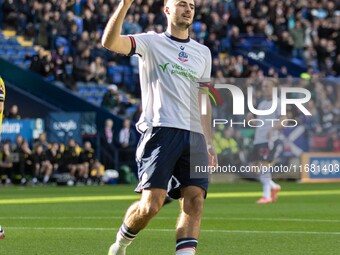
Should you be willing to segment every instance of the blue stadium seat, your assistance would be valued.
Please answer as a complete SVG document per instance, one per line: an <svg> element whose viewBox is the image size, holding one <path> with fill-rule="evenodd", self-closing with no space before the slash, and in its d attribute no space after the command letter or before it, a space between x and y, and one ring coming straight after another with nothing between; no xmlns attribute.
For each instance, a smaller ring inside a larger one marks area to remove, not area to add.
<svg viewBox="0 0 340 255"><path fill-rule="evenodd" d="M20 59L15 60L13 61L14 65L16 65L22 68L24 68L24 60Z"/></svg>
<svg viewBox="0 0 340 255"><path fill-rule="evenodd" d="M112 79L113 83L119 84L123 83L123 76L124 70L124 66L118 65L116 66L114 66L113 69Z"/></svg>
<svg viewBox="0 0 340 255"><path fill-rule="evenodd" d="M193 24L193 29L195 34L198 34L200 32L201 28L201 22L199 21L195 21Z"/></svg>
<svg viewBox="0 0 340 255"><path fill-rule="evenodd" d="M97 83L90 81L86 83L86 86L90 88L96 88L97 87Z"/></svg>
<svg viewBox="0 0 340 255"><path fill-rule="evenodd" d="M26 54L26 50L23 48L21 48L21 49L17 51L17 53L18 57L23 58L25 58Z"/></svg>
<svg viewBox="0 0 340 255"><path fill-rule="evenodd" d="M24 67L24 69L29 69L29 68L31 64L31 60L25 60L23 65Z"/></svg>

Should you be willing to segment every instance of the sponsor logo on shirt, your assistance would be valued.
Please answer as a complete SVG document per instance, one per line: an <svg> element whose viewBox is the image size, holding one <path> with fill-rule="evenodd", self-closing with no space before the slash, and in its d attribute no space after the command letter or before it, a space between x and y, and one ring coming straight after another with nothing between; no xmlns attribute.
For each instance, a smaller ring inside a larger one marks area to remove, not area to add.
<svg viewBox="0 0 340 255"><path fill-rule="evenodd" d="M174 63L167 63L163 64L159 64L159 66L164 73L168 69L171 75L176 75L183 76L194 82L198 82L198 76L197 72L189 68L186 68L178 64Z"/></svg>
<svg viewBox="0 0 340 255"><path fill-rule="evenodd" d="M184 46L180 46L180 50L181 50L178 55L178 61L179 59L182 63L183 61L183 63L188 61L188 54L184 51L185 47Z"/></svg>

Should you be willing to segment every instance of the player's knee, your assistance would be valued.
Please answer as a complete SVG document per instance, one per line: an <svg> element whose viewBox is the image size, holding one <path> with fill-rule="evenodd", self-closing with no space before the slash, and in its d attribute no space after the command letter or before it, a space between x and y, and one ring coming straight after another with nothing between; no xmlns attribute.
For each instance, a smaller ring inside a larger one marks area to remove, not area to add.
<svg viewBox="0 0 340 255"><path fill-rule="evenodd" d="M162 206L155 202L145 203L141 202L139 208L141 216L149 218L151 218L157 214L161 208L161 207Z"/></svg>
<svg viewBox="0 0 340 255"><path fill-rule="evenodd" d="M184 210L187 210L191 215L196 214L201 214L203 207L204 201L204 197L200 194L198 194L193 196L188 199L185 200L184 205Z"/></svg>

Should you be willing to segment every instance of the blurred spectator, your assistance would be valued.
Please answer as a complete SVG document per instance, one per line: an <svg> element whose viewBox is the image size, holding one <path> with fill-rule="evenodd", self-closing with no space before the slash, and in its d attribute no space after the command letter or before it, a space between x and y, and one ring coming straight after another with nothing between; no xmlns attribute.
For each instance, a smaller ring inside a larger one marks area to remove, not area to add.
<svg viewBox="0 0 340 255"><path fill-rule="evenodd" d="M100 161L107 167L112 167L114 162L116 161L117 152L117 146L118 140L117 142L117 137L114 131L114 123L112 119L106 119L105 122L104 127L100 132L100 142L101 156Z"/></svg>
<svg viewBox="0 0 340 255"><path fill-rule="evenodd" d="M335 115L333 111L334 107L330 101L328 100L327 100L322 103L320 111L320 117L322 130L325 134L329 132L334 126Z"/></svg>
<svg viewBox="0 0 340 255"><path fill-rule="evenodd" d="M328 68L327 63L328 62L331 55L331 50L332 50L329 46L329 42L325 39L319 39L321 40L317 41L316 45L317 61L319 70L323 72L326 72Z"/></svg>
<svg viewBox="0 0 340 255"><path fill-rule="evenodd" d="M340 76L340 55L339 53L336 57L336 59L333 65L333 75L338 76ZM339 44L338 47L340 47Z"/></svg>
<svg viewBox="0 0 340 255"><path fill-rule="evenodd" d="M62 160L63 164L63 168L73 176L77 178L77 180L81 180L84 174L81 166L79 163L79 150L78 146L73 138L71 138L68 143L63 153L63 158Z"/></svg>
<svg viewBox="0 0 340 255"><path fill-rule="evenodd" d="M43 48L39 48L38 53L38 54L31 56L26 56L26 58L31 60L30 69L31 70L37 73L41 74L43 69L43 59L45 54L45 50Z"/></svg>
<svg viewBox="0 0 340 255"><path fill-rule="evenodd" d="M325 2L315 1L302 1L295 3L280 1L227 1L218 0L214 1L197 1L196 6L196 20L191 29L191 37L207 45L212 51L214 58L219 58L220 54L239 47L250 46L248 38L266 38L268 43L272 41L276 42L281 53L285 56L293 56L304 60L327 75L336 74L336 57L339 53L339 39L339 19L336 14L339 7L336 1L330 0ZM20 34L23 29L28 34L35 34L37 43L51 50L60 45L69 46L69 51L64 53L75 56L87 49L93 50L99 42L96 38L100 35L110 15L119 3L114 0L81 1L77 0L69 2L65 1L55 1L49 2L38 0L33 1L21 0L4 0L2 7L4 15L5 26L15 27ZM148 1L136 0L125 19L123 26L123 33L128 34L151 31L163 32L165 26L163 1ZM129 64L126 59L113 55L106 55L111 59L119 60L117 64ZM220 63L216 68L223 69L226 65ZM239 75L239 70L230 73ZM75 81L79 78L75 73ZM99 55L106 61L106 57ZM93 59L98 55L94 54Z"/></svg>
<svg viewBox="0 0 340 255"><path fill-rule="evenodd" d="M108 91L104 94L101 105L102 106L106 108L111 109L116 108L114 107L118 106L118 89L117 85L113 84L112 84L108 86Z"/></svg>
<svg viewBox="0 0 340 255"><path fill-rule="evenodd" d="M12 105L9 111L6 116L6 118L10 119L14 119L18 120L22 118L21 117L19 113L19 110L17 105Z"/></svg>
<svg viewBox="0 0 340 255"><path fill-rule="evenodd" d="M143 107L141 103L140 103L137 108L132 117L132 121L136 123L138 122L142 113Z"/></svg>
<svg viewBox="0 0 340 255"><path fill-rule="evenodd" d="M43 65L43 68L41 73L40 74L48 80L51 81L55 80L54 79L54 63L52 61L52 57L51 52L47 52L49 51L45 52L45 55L42 61Z"/></svg>
<svg viewBox="0 0 340 255"><path fill-rule="evenodd" d="M104 65L103 59L101 57L97 56L94 61L90 64L90 80L100 84L103 84L106 78L106 69Z"/></svg>
<svg viewBox="0 0 340 255"><path fill-rule="evenodd" d="M76 56L74 61L73 72L75 79L79 81L83 81L86 82L90 80L91 78L90 59L90 50L87 48L81 52L81 54Z"/></svg>
<svg viewBox="0 0 340 255"><path fill-rule="evenodd" d="M292 38L293 42L293 57L300 58L298 59L303 59L303 51L305 44L305 30L302 26L301 21L300 23L299 21L295 23L295 27L290 31L290 34Z"/></svg>
<svg viewBox="0 0 340 255"><path fill-rule="evenodd" d="M238 155L240 162L245 163L243 164L247 163L246 160L248 158L246 145L245 144L244 138L240 130L235 130L234 138L237 144L239 151Z"/></svg>
<svg viewBox="0 0 340 255"><path fill-rule="evenodd" d="M233 26L231 32L230 41L232 49L235 49L242 40L240 37L240 35L239 28L235 26Z"/></svg>
<svg viewBox="0 0 340 255"><path fill-rule="evenodd" d="M328 140L327 145L327 151L332 152L340 152L340 138L338 134L336 129L334 129L331 133Z"/></svg>
<svg viewBox="0 0 340 255"><path fill-rule="evenodd" d="M52 56L50 52L46 51L42 48L40 48L37 55L31 56L26 56L27 59L31 59L30 71L31 70L35 72L38 73L49 80L54 80L54 64L52 61Z"/></svg>
<svg viewBox="0 0 340 255"><path fill-rule="evenodd" d="M123 128L119 131L119 135L118 142L120 149L121 147L119 156L121 161L124 162L129 162L133 161L134 154L135 150L134 150L136 143L137 140L136 135L134 131L131 127L131 122L129 119L125 119L123 123Z"/></svg>
<svg viewBox="0 0 340 255"><path fill-rule="evenodd" d="M21 154L21 146L24 140L22 135L17 135L15 141L12 145L12 149L13 163L14 174L20 175L21 173L21 162L20 158ZM24 178L23 183L26 183L26 179L25 180Z"/></svg>
<svg viewBox="0 0 340 255"><path fill-rule="evenodd" d="M35 142L33 146L34 150L37 146L41 145L43 149L44 153L45 152L48 150L49 146L48 142L47 141L47 136L45 132L44 132L40 134L39 135L39 136L37 140Z"/></svg>
<svg viewBox="0 0 340 255"><path fill-rule="evenodd" d="M68 27L68 31L69 33L71 29L73 24L75 23L78 24L75 17L74 13L71 11L67 11L65 18L62 20L64 20L64 24L67 29ZM79 28L77 25L78 30L79 32Z"/></svg>
<svg viewBox="0 0 340 255"><path fill-rule="evenodd" d="M59 148L59 144L57 142L53 142L48 150L47 149L46 156L47 160L51 163L52 169L52 174L58 172L60 166L62 162L61 163L62 158L62 154Z"/></svg>
<svg viewBox="0 0 340 255"><path fill-rule="evenodd" d="M19 0L17 11L17 24L16 29L18 33L18 34L23 35L25 31L27 22L27 19L30 12L30 8L27 2L27 0Z"/></svg>
<svg viewBox="0 0 340 255"><path fill-rule="evenodd" d="M5 143L2 145L2 149L0 153L0 187L2 183L2 178L4 178L6 186L7 185L11 184L11 179L10 179L13 174L13 164L11 156L11 150L10 145L9 143Z"/></svg>
<svg viewBox="0 0 340 255"><path fill-rule="evenodd" d="M33 163L32 152L27 141L26 140L22 140L24 141L21 144L20 149L16 150L19 152L19 173L22 177L21 183L24 184L26 184L28 176L29 177L30 175L30 177L34 176Z"/></svg>
<svg viewBox="0 0 340 255"><path fill-rule="evenodd" d="M50 45L49 36L49 32L51 31L50 14L51 13L46 12L43 16L42 20L40 21L37 39L37 44L47 49Z"/></svg>
<svg viewBox="0 0 340 255"><path fill-rule="evenodd" d="M238 145L233 136L234 134L234 130L232 127L228 127L225 131L217 131L214 137L214 145L217 149L218 155L218 159L221 164L221 165L236 164L240 164L239 151Z"/></svg>
<svg viewBox="0 0 340 255"><path fill-rule="evenodd" d="M286 31L285 31L283 32L282 32L278 39L278 45L281 51L281 54L288 54L289 57L292 53L294 46L294 41L290 34Z"/></svg>
<svg viewBox="0 0 340 255"><path fill-rule="evenodd" d="M93 32L97 30L97 23L90 10L89 9L85 9L83 17L83 30L88 32L89 33Z"/></svg>
<svg viewBox="0 0 340 255"><path fill-rule="evenodd" d="M142 29L140 25L134 21L134 18L132 14L128 14L126 17L122 27L122 34L132 34L141 33L142 31Z"/></svg>
<svg viewBox="0 0 340 255"><path fill-rule="evenodd" d="M99 4L99 0L97 3L97 8L99 9L97 15L97 22L96 22L101 30L105 30L104 29L107 23L110 16L110 9L108 4L106 3L101 3L101 5Z"/></svg>
<svg viewBox="0 0 340 255"><path fill-rule="evenodd" d="M68 33L67 38L69 43L70 51L69 51L71 56L75 56L77 52L77 45L80 39L80 36L78 32L78 27L76 23L72 23L70 28L70 32Z"/></svg>
<svg viewBox="0 0 340 255"><path fill-rule="evenodd" d="M87 31L83 31L80 36L80 41L79 39L76 43L76 53L78 57L78 54L82 54L83 53L87 50L89 50L90 46L90 36L88 32ZM76 77L75 77L76 79L78 78Z"/></svg>
<svg viewBox="0 0 340 255"><path fill-rule="evenodd" d="M129 119L125 119L123 123L123 126L119 133L119 144L121 148L125 149L133 147L136 143L136 136L132 128L131 127L131 122Z"/></svg>
<svg viewBox="0 0 340 255"><path fill-rule="evenodd" d="M93 48L91 50L91 59L97 59L95 58L100 57L102 60L104 65L108 58L108 51L104 48L102 46L100 41L97 41ZM106 73L106 68L105 71ZM105 68L105 65L104 66Z"/></svg>
<svg viewBox="0 0 340 255"><path fill-rule="evenodd" d="M55 30L55 34L59 37L62 37L67 38L68 33L69 29L70 28L66 27L64 22L59 11L55 11L52 15L52 20L50 21L51 31L54 30ZM53 46L55 46L54 44ZM61 44L60 46L62 46Z"/></svg>
<svg viewBox="0 0 340 255"><path fill-rule="evenodd" d="M32 156L33 162L34 172L34 176L32 180L33 183L37 183L39 178L42 178L44 184L46 184L49 180L52 173L52 165L46 156L42 145L40 144L39 143L36 147L34 152Z"/></svg>
<svg viewBox="0 0 340 255"><path fill-rule="evenodd" d="M262 38L269 46L268 50L277 51L284 57L294 56L304 60L305 65L310 65L307 71L309 79L330 75L340 75L339 18L336 13L340 5L335 0L323 1L298 1L294 4L290 1L227 1L218 0L214 1L197 1L195 10L197 19L191 28L190 36L209 47L213 54L213 65L212 72L215 83L225 83L228 77L244 78L249 77L260 80L266 75L273 77L289 77L291 73L291 66L266 68L261 65L250 65L247 58L235 55L235 51L242 47L250 51L252 39ZM100 38L103 29L110 15L120 2L114 0L80 1L3 0L2 7L5 27L15 28L19 34L24 33L35 37L35 41L52 51L52 58L50 53L41 48L36 56L32 56L31 69L51 80L56 79L65 82L72 90L76 80L86 81L91 80L101 83L106 82L105 66L124 66L121 76L123 89L138 96L138 59L119 56L109 53L101 47ZM313 116L299 116L293 111L288 112L304 123L310 132L321 132L320 119L325 130L330 123L336 126L338 115L335 109L329 112L324 109L323 104L328 108L327 101L331 104L330 108L337 108L337 91L327 86L316 85L316 89L308 87L313 92L313 102L308 106ZM162 1L151 1L135 0L124 21L124 33L145 32L151 30L162 32L165 24ZM131 104L131 100L119 92L117 87L111 87L102 99L102 106L124 116L128 113L127 109ZM131 74L125 74L127 65L133 66L134 79L125 79ZM226 114L230 114L229 100L222 107ZM140 111L136 111L134 120L138 119ZM334 116L334 120L329 122L330 116ZM108 72L108 79L114 76ZM260 62L264 59L256 55Z"/></svg>
<svg viewBox="0 0 340 255"><path fill-rule="evenodd" d="M83 168L84 177L85 181L89 184L88 179L89 177L95 181L100 182L100 178L103 174L102 167L101 163L95 158L95 152L92 147L91 143L88 141L84 143L84 147L82 151L79 156L79 163L80 163L82 168Z"/></svg>
<svg viewBox="0 0 340 255"><path fill-rule="evenodd" d="M16 23L17 19L16 12L17 7L15 2L13 1L15 0L3 0L2 9L2 11L4 15L4 21L6 24L6 25L11 27L12 28L16 28Z"/></svg>
<svg viewBox="0 0 340 255"><path fill-rule="evenodd" d="M115 145L115 139L116 141L114 134L113 125L114 127L114 122L110 119L106 119L105 123L103 136L104 140L104 144L106 144L105 148L106 147L110 147Z"/></svg>
<svg viewBox="0 0 340 255"><path fill-rule="evenodd" d="M64 82L66 81L66 65L68 58L64 50L64 46L59 46L56 51L52 54L52 60L54 68L53 72L56 79L61 81Z"/></svg>
<svg viewBox="0 0 340 255"><path fill-rule="evenodd" d="M127 109L132 106L132 104L129 99L130 98L125 98L122 94L118 94L118 98L117 107L113 110L113 114L114 113L120 116L125 117L127 112Z"/></svg>
<svg viewBox="0 0 340 255"><path fill-rule="evenodd" d="M23 136L19 134L19 135L16 136L14 144L12 146L13 151L16 152L20 149L21 145L22 144L24 140Z"/></svg>
<svg viewBox="0 0 340 255"><path fill-rule="evenodd" d="M313 100L310 100L307 104L307 110L312 114L310 115L300 115L301 123L303 123L306 127L307 131L311 133L320 133L322 132L322 128L320 124L320 116L316 106Z"/></svg>

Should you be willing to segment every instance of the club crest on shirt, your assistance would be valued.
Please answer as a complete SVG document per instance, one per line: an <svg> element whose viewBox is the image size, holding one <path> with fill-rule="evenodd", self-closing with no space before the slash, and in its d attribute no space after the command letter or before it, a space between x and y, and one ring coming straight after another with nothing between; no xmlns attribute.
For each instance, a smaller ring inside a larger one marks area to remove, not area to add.
<svg viewBox="0 0 340 255"><path fill-rule="evenodd" d="M181 50L178 55L178 60L182 62L183 62L183 63L188 61L188 54L185 52L184 51L185 47L184 46L180 46L180 50Z"/></svg>

